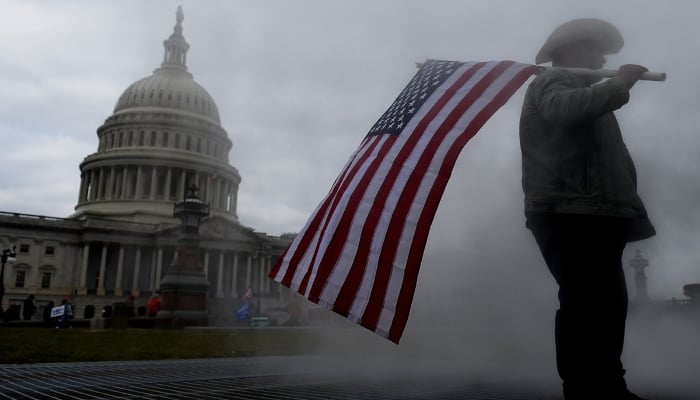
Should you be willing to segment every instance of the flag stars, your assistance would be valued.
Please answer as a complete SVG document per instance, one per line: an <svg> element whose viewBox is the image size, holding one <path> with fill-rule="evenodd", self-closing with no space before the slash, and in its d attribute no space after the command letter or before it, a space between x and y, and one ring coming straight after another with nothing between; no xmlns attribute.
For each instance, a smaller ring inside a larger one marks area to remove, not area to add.
<svg viewBox="0 0 700 400"><path fill-rule="evenodd" d="M418 72L399 95L391 106L379 119L369 132L373 135L378 134L399 134L404 129L426 100L432 95L436 88L444 83L454 71L458 69L463 63L432 60L426 61Z"/></svg>

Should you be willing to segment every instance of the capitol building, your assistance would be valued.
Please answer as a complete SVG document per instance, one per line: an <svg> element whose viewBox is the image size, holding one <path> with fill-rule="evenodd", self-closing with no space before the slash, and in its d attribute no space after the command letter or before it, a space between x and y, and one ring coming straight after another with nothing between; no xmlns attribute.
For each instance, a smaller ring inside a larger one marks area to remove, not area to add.
<svg viewBox="0 0 700 400"><path fill-rule="evenodd" d="M271 267L293 239L292 235L268 236L238 222L237 199L241 178L236 168L228 163L232 142L221 124L216 103L206 90L194 80L187 67L188 44L182 33L183 12L179 8L173 32L164 42L164 56L161 65L152 74L129 85L117 100L113 112L97 130L98 142L96 152L86 156L80 164L80 186L74 213L64 218L21 214L8 211L0 212L0 246L4 249L16 246L16 262L5 266L3 310L13 301L18 304L33 293L40 308L50 301L57 303L68 296L77 308L78 318L86 305L101 307L134 295L139 306L159 287L161 279L174 258L181 221L173 217L173 204L183 200L187 186L197 185L199 197L210 206L210 216L201 225L201 256L210 288L210 305L224 304L233 306L248 287L269 306L280 304L288 291L266 277Z"/></svg>

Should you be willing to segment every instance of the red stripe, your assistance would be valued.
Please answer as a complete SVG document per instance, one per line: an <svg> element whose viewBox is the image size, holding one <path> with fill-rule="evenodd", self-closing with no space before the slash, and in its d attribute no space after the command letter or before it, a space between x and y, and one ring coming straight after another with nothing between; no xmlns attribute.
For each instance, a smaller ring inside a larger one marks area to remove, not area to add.
<svg viewBox="0 0 700 400"><path fill-rule="evenodd" d="M397 135L390 135L382 145L376 157L371 162L352 193L349 198L337 227L330 240L323 255L308 297L312 302L318 302L321 292L334 268L342 250L347 242L348 237L348 233L352 225L352 221L362 198L383 159L396 141ZM336 203L331 211L331 216L335 211ZM324 233L330 219L329 217L324 228ZM310 273L312 268L308 269L306 279ZM346 193L338 197L346 197ZM313 260L311 265L315 264Z"/></svg>
<svg viewBox="0 0 700 400"><path fill-rule="evenodd" d="M345 197L348 187L365 164L381 141L380 136L372 136L368 143L368 148L361 157L354 165L349 172L347 177L343 180L336 194L333 198L327 216L323 224L320 237L316 244L311 262L306 267L307 269L298 290L299 294L304 294L305 292L318 255L319 248L323 238L326 234L327 229L330 222L340 201ZM331 242L339 240L345 240L345 235L340 236L336 231L331 237ZM380 149L380 155L370 161L370 166L383 156L382 151L386 146L387 140ZM319 265L319 270L325 266L322 261ZM310 300L317 303L319 298L313 299L309 297ZM315 278L314 282L318 281Z"/></svg>
<svg viewBox="0 0 700 400"><path fill-rule="evenodd" d="M440 199L443 194L457 158L459 154L468 141L478 132L483 125L513 94L537 69L535 66L521 70L472 121L449 150L446 156L434 185L429 194L418 222L413 242L409 251L408 260L401 289L396 306L396 310L389 333L388 338L397 344L406 326L414 294L419 270L428 236L430 226L434 218Z"/></svg>
<svg viewBox="0 0 700 400"><path fill-rule="evenodd" d="M291 287L292 280L299 265L299 261L303 257L314 238L315 234L319 228L320 223L327 209L338 193L340 185L345 181L344 177L348 174L348 168L354 165L351 160L335 181L333 186L321 205L313 216L311 221L302 233L303 236L299 239L299 243L288 264L288 268L284 276L280 282L287 287ZM359 149L355 153L351 159L360 153L360 149L370 140L366 137L362 142ZM281 260L276 266L278 270L281 265ZM371 143L372 149L375 144ZM354 166L357 167L359 163Z"/></svg>
<svg viewBox="0 0 700 400"><path fill-rule="evenodd" d="M268 277L276 281L276 277L279 272L281 266L284 259L284 258L291 247L291 244L289 245L278 259L268 275Z"/></svg>
<svg viewBox="0 0 700 400"><path fill-rule="evenodd" d="M391 275L398 246L411 205L422 181L438 148L463 115L483 94L503 72L511 66L513 62L503 62L498 64L485 74L481 79L461 100L431 137L426 147L416 164L402 192L390 221L379 258L379 267L376 275L367 307L362 318L363 324L371 330L375 330L383 307L387 289Z"/></svg>
<svg viewBox="0 0 700 400"><path fill-rule="evenodd" d="M358 250L345 282L335 302L334 311L342 315L347 315L354 301L365 274L368 259L374 234L387 198L401 168L430 123L454 95L458 89L464 85L485 63L480 63L471 67L460 76L445 92L432 107L416 127L393 161L391 167L383 181L364 224L358 245ZM379 273L383 264L380 257L377 273ZM363 316L362 325L367 327Z"/></svg>

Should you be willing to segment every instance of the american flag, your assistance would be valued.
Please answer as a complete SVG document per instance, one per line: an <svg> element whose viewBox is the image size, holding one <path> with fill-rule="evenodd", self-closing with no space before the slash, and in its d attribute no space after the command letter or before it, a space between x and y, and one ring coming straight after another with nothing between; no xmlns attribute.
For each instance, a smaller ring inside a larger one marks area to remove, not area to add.
<svg viewBox="0 0 700 400"><path fill-rule="evenodd" d="M270 273L270 277L315 302L398 344L405 328L414 294L418 274L431 223L460 151L485 123L539 67L507 61L493 62L464 62L427 60L391 106L374 125L349 160L325 197Z"/></svg>

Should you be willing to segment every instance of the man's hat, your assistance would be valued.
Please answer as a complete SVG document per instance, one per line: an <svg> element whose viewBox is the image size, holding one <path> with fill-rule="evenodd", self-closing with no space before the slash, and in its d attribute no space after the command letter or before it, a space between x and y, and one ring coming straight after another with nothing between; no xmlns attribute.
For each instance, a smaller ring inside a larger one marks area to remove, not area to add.
<svg viewBox="0 0 700 400"><path fill-rule="evenodd" d="M569 21L557 27L550 35L538 53L535 60L536 64L540 64L552 61L553 55L558 48L583 40L591 40L599 44L604 54L614 54L620 51L624 44L623 37L617 28L608 22L598 19L584 18Z"/></svg>

